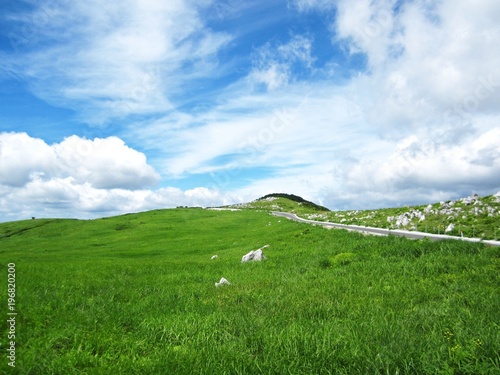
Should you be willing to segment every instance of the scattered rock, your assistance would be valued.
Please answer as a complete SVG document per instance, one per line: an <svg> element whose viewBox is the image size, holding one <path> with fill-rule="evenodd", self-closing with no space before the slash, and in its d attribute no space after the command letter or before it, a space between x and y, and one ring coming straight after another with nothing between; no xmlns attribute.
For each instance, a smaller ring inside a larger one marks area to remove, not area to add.
<svg viewBox="0 0 500 375"><path fill-rule="evenodd" d="M227 279L226 280L223 276L218 283L215 283L215 287L219 287L223 285L230 285L230 283Z"/></svg>
<svg viewBox="0 0 500 375"><path fill-rule="evenodd" d="M406 216L401 216L397 218L396 225L398 228L402 226L407 226L409 223L409 218Z"/></svg>
<svg viewBox="0 0 500 375"><path fill-rule="evenodd" d="M218 258L218 255L213 255L211 258L211 260L214 260Z"/></svg>
<svg viewBox="0 0 500 375"><path fill-rule="evenodd" d="M270 246L268 245L263 246L263 247L256 250L253 250L243 256L241 262L246 263L244 262L255 261L261 261L266 258L262 250Z"/></svg>

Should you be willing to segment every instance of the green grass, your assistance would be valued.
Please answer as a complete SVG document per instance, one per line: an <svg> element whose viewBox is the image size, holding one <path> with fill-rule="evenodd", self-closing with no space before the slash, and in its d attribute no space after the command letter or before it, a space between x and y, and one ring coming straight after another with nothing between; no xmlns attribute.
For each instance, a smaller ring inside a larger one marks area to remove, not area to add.
<svg viewBox="0 0 500 375"><path fill-rule="evenodd" d="M226 206L226 208L240 209L264 211L268 212L275 211L294 213L298 215L309 215L320 214L325 215L329 211L327 208L320 206L296 196L291 195L292 199L286 196L286 194L271 194L248 203L238 204Z"/></svg>
<svg viewBox="0 0 500 375"><path fill-rule="evenodd" d="M425 211L429 205L424 205L373 210L359 210L304 213L304 217L322 221L330 221L336 223L350 224L382 228L395 229L416 230L428 233L443 234L450 224L454 224L454 229L446 234L457 236L461 236L495 240L500 240L500 199L494 196L478 197L476 204L466 204L461 200L430 204L430 210ZM401 215L409 214L413 211L418 211L426 216L422 221L419 216L413 216L406 225L397 226L397 220L388 221L389 216L395 218Z"/></svg>
<svg viewBox="0 0 500 375"><path fill-rule="evenodd" d="M2 356L0 372L25 374L500 374L500 249L473 243L417 241L396 237L375 237L301 224L254 210L234 212L176 208L90 221L68 220L37 220L0 224L1 286L7 290L7 263L16 262L17 290L17 359L15 372L9 371L6 356ZM259 263L241 264L243 254L266 244L272 245L265 252L268 259ZM7 319L0 319L0 350L6 351ZM213 285L223 276L232 284L218 288ZM2 297L0 305L5 312L7 304Z"/></svg>

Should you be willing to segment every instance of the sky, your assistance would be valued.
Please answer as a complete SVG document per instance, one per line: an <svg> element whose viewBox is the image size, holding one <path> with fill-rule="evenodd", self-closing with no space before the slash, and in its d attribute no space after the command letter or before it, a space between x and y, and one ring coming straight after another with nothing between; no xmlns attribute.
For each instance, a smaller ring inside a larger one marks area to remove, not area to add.
<svg viewBox="0 0 500 375"><path fill-rule="evenodd" d="M143 0L48 0L0 1L0 221L42 217L70 217L86 219L178 206L211 206L247 202L267 194L281 192L299 195L334 210L369 209L428 203L476 194L491 195L500 190L500 2L496 0Z"/></svg>

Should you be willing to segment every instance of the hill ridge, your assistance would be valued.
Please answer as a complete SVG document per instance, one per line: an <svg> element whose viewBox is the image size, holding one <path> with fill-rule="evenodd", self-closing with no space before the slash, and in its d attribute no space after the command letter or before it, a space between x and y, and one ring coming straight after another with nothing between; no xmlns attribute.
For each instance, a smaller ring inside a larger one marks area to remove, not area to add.
<svg viewBox="0 0 500 375"><path fill-rule="evenodd" d="M270 198L285 198L290 200L316 209L320 211L330 211L329 209L323 206L321 206L313 202L307 200L299 196L293 194L281 193L271 193L257 199L257 201L264 200Z"/></svg>

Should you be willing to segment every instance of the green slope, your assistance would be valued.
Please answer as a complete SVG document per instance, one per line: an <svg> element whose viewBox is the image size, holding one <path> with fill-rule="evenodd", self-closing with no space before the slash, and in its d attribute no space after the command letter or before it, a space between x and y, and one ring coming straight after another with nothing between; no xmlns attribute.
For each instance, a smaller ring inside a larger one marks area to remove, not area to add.
<svg viewBox="0 0 500 375"><path fill-rule="evenodd" d="M373 210L361 210L339 211L324 213L306 213L303 217L323 221L330 221L336 223L351 224L392 229L416 230L429 233L440 234L446 233L450 235L480 238L494 240L500 240L500 196L492 196L481 197L476 195L470 197L449 201L416 206L411 206Z"/></svg>
<svg viewBox="0 0 500 375"><path fill-rule="evenodd" d="M329 211L327 208L306 200L301 197L291 194L277 193L267 195L248 203L238 204L227 206L224 208L241 209L250 209L266 211L275 211L295 213L299 215L312 215L320 213L325 213Z"/></svg>
<svg viewBox="0 0 500 375"><path fill-rule="evenodd" d="M0 364L0 373L39 374L347 374L359 373L380 374L497 374L500 369L500 249L472 243L416 241L392 237L376 237L306 225L275 217L259 210L223 211L196 209L161 210L90 221L70 220L34 220L0 224L1 289L7 291L7 264L16 263L16 371L8 367L6 355ZM245 264L239 262L244 253L270 243L265 262ZM0 351L8 352L6 317L0 324ZM213 285L223 276L232 284L218 289ZM6 316L7 302L4 292L0 301Z"/></svg>

